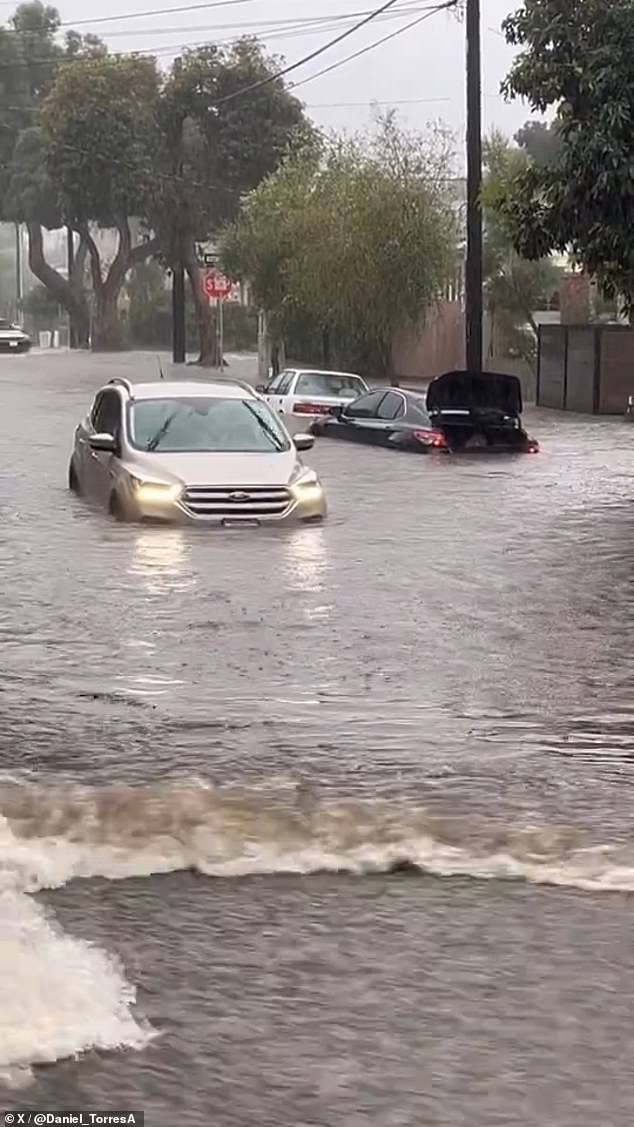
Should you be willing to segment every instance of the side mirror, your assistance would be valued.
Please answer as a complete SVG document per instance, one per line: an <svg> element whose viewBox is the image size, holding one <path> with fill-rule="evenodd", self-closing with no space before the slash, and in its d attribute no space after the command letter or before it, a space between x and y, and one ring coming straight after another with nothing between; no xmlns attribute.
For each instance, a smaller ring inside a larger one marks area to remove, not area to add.
<svg viewBox="0 0 634 1127"><path fill-rule="evenodd" d="M258 394L262 394L262 395L266 394L268 390L267 385L259 384L258 386L257 384L255 389Z"/></svg>
<svg viewBox="0 0 634 1127"><path fill-rule="evenodd" d="M298 452L303 452L311 450L314 446L315 442L315 436L308 434L299 434L294 436L293 442Z"/></svg>
<svg viewBox="0 0 634 1127"><path fill-rule="evenodd" d="M106 433L100 433L94 435L89 438L89 445L92 450L98 452L113 453L117 453L118 445L117 441L113 435Z"/></svg>

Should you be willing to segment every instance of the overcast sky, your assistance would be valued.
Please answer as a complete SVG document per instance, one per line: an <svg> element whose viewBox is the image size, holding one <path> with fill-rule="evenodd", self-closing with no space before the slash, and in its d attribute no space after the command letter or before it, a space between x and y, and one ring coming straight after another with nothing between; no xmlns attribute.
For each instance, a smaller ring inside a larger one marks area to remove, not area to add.
<svg viewBox="0 0 634 1127"><path fill-rule="evenodd" d="M273 51L283 53L288 62L293 62L321 46L352 23L355 15L377 7L380 0L241 0L214 7L190 0L191 10L130 19L130 14L184 6L187 0L60 0L58 5L64 21L82 21L81 31L93 31L102 36L113 50L155 50L165 66L182 45L191 45L209 40L228 40L246 32L257 33ZM451 12L437 12L416 27L322 77L296 89L320 127L355 130L370 121L372 101L395 105L411 127L441 118L457 133L459 148L464 141L464 27ZM482 0L483 108L485 131L495 126L512 135L530 115L522 103L506 104L499 93L500 83L508 71L512 54L499 31L503 18L520 3L513 0ZM373 22L291 76L300 83L312 74L410 23L437 0L397 0L397 13ZM297 26L298 20L323 19L320 27ZM125 13L119 22L99 22L97 18ZM9 14L13 5L3 4L0 10Z"/></svg>

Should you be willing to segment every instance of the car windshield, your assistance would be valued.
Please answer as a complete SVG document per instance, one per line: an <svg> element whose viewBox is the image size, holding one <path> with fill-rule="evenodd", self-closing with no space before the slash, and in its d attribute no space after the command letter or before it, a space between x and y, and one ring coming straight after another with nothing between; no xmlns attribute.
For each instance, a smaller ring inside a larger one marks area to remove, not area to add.
<svg viewBox="0 0 634 1127"><path fill-rule="evenodd" d="M298 381L296 394L302 396L319 396L331 398L344 398L353 399L366 392L368 388L364 381L359 377L354 375L313 372L306 372L301 375Z"/></svg>
<svg viewBox="0 0 634 1127"><path fill-rule="evenodd" d="M249 400L194 397L142 400L132 403L129 412L130 441L138 449L149 451L175 452L229 452L260 453L281 452L289 449L289 439L274 414L266 404L259 400Z"/></svg>

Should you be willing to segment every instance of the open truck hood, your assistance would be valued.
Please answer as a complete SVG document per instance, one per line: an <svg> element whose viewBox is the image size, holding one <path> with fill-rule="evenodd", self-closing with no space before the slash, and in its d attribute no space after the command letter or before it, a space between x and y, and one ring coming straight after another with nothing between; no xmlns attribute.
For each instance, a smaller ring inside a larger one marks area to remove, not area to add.
<svg viewBox="0 0 634 1127"><path fill-rule="evenodd" d="M428 412L433 415L445 411L498 410L512 417L519 417L523 409L521 385L519 380L516 376L487 372L471 373L464 370L455 370L438 377L432 381L428 388L426 402Z"/></svg>

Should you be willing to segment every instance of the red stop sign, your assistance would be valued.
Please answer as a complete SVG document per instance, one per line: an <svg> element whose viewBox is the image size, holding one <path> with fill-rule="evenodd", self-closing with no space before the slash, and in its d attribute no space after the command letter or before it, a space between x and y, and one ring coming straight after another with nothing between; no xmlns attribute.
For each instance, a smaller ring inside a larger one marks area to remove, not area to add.
<svg viewBox="0 0 634 1127"><path fill-rule="evenodd" d="M232 292L233 284L219 270L209 270L204 274L202 285L203 291L209 299L220 299L225 298Z"/></svg>

